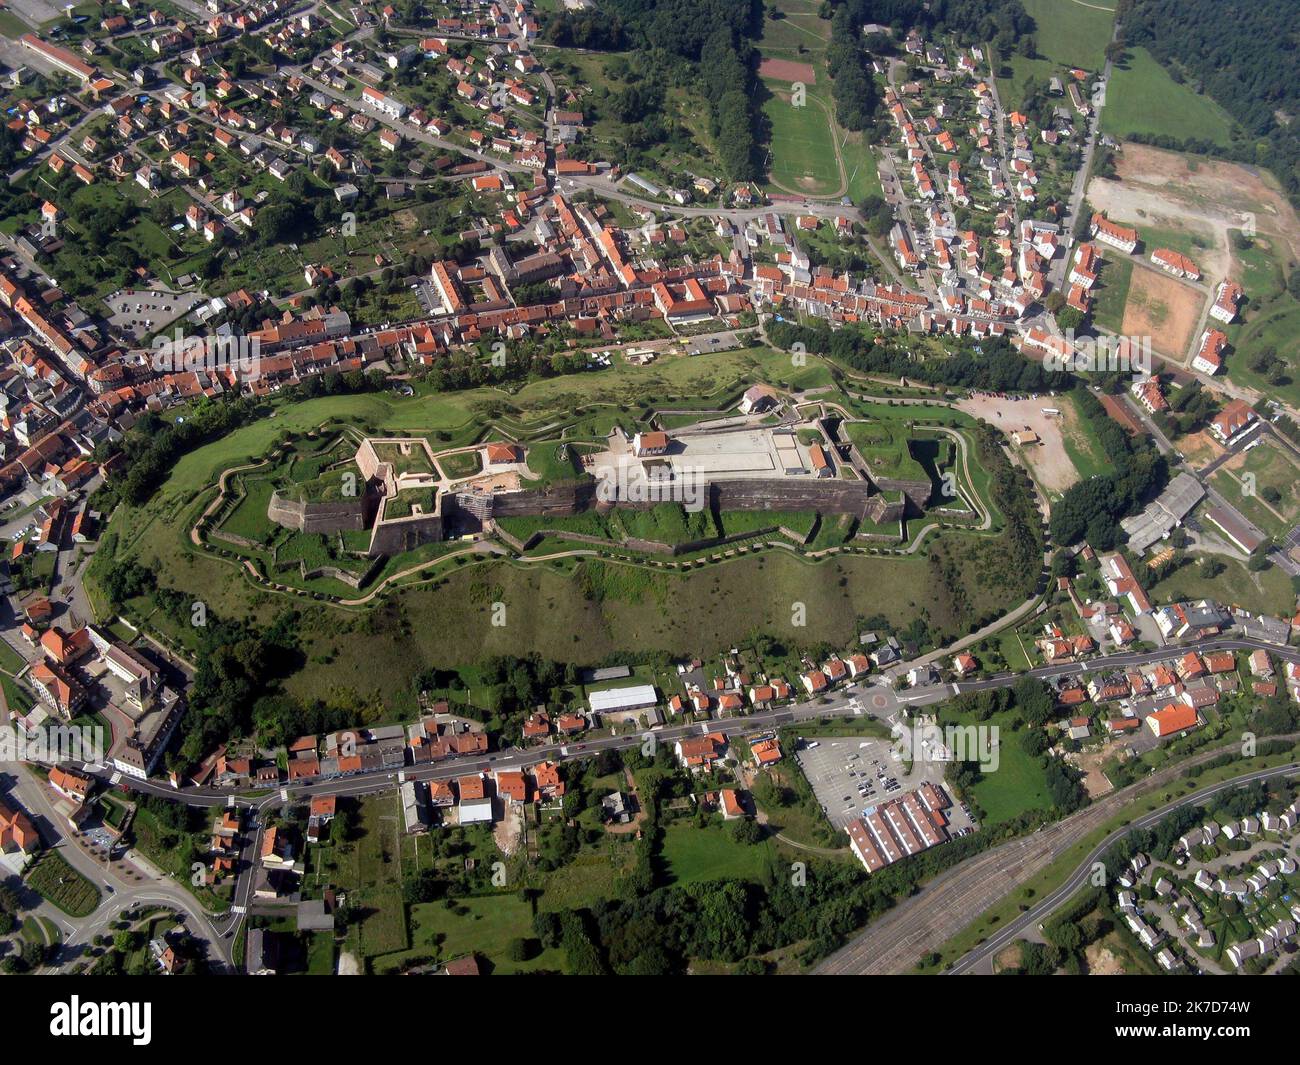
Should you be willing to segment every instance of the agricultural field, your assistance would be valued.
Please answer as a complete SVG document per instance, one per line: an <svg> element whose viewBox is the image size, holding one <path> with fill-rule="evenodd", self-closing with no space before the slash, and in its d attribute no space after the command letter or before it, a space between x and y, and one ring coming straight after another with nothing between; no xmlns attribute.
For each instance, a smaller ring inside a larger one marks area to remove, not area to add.
<svg viewBox="0 0 1300 1065"><path fill-rule="evenodd" d="M1105 2L1085 5L1074 0L1023 0L1023 7L1036 23L1033 33L1038 55L1061 65L1098 72L1104 64L1104 50L1111 38L1114 20L1113 6Z"/></svg>
<svg viewBox="0 0 1300 1065"><path fill-rule="evenodd" d="M1120 140L1134 133L1169 136L1178 140L1207 140L1224 147L1229 145L1233 122L1229 115L1210 98L1197 93L1188 85L1175 82L1168 73L1144 48L1134 48L1127 51L1128 58L1113 68L1101 120L1101 130Z"/></svg>
<svg viewBox="0 0 1300 1065"><path fill-rule="evenodd" d="M1206 297L1200 291L1156 269L1135 266L1129 287L1121 330L1122 336L1149 337L1155 350L1181 364L1187 356Z"/></svg>

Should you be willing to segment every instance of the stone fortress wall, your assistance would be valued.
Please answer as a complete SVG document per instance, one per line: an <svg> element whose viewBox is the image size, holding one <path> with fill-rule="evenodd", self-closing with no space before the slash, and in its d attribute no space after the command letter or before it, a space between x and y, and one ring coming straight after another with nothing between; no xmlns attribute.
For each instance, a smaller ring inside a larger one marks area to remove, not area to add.
<svg viewBox="0 0 1300 1065"><path fill-rule="evenodd" d="M368 525L367 500L363 495L352 499L313 503L289 499L274 491L269 502L267 514L269 519L288 528L307 533L327 533L364 530Z"/></svg>

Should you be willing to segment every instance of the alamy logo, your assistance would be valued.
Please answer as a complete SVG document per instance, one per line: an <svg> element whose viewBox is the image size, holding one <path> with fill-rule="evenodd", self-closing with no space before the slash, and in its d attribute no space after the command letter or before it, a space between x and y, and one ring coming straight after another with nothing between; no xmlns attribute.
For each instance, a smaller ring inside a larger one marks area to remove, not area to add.
<svg viewBox="0 0 1300 1065"><path fill-rule="evenodd" d="M899 760L910 763L977 762L983 772L997 771L1000 761L999 726L955 725L939 726L932 716L922 716L910 725L901 721L895 723L890 730L894 738L891 750Z"/></svg>
<svg viewBox="0 0 1300 1065"><path fill-rule="evenodd" d="M1153 362L1151 338L1147 336L1077 336L1072 329L1066 329L1062 347L1049 350L1044 358L1044 368L1053 371L1067 371L1077 373L1132 373L1140 378L1150 377Z"/></svg>
<svg viewBox="0 0 1300 1065"><path fill-rule="evenodd" d="M0 763L32 762L55 765L64 762L100 763L104 760L104 728L97 726L74 727L62 725L43 727L24 731L10 725L0 726Z"/></svg>
<svg viewBox="0 0 1300 1065"><path fill-rule="evenodd" d="M596 494L598 501L609 504L622 503L647 503L680 502L688 513L702 511L707 503L707 483L698 470L688 468L652 467L646 470L621 465L601 476L597 484Z"/></svg>
<svg viewBox="0 0 1300 1065"><path fill-rule="evenodd" d="M50 1035L57 1037L129 1037L136 1046L149 1046L152 1036L152 1003L83 1001L76 994L67 1002L51 1003Z"/></svg>
<svg viewBox="0 0 1300 1065"><path fill-rule="evenodd" d="M178 326L171 337L160 335L153 340L151 366L156 373L209 371L218 373L232 371L245 381L256 381L260 376L260 338L237 335L205 337L187 336Z"/></svg>

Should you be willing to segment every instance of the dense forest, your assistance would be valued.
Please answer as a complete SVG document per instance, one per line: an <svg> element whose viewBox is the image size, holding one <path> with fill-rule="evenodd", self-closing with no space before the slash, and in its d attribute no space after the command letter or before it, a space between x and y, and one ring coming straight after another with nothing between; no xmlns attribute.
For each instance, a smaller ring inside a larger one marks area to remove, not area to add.
<svg viewBox="0 0 1300 1065"><path fill-rule="evenodd" d="M1296 30L1300 22L1300 0L1276 0L1266 3L1226 6L1219 0L1119 0L1118 14L1124 45L1145 47L1174 77L1211 96L1241 124L1247 135L1235 140L1228 156L1272 169L1292 200L1300 200L1300 142L1294 122L1300 110L1300 51L1296 46ZM1168 138L1141 138L1163 146L1217 154L1222 150L1201 142L1175 143Z"/></svg>
<svg viewBox="0 0 1300 1065"><path fill-rule="evenodd" d="M1167 463L1147 437L1133 439L1109 416L1101 403L1090 391L1080 388L1075 391L1079 409L1114 466L1113 472L1076 483L1068 489L1051 511L1051 534L1058 546L1070 545L1084 538L1096 550L1109 550L1123 543L1124 535L1118 524L1120 519L1137 511L1163 488L1168 478Z"/></svg>
<svg viewBox="0 0 1300 1065"><path fill-rule="evenodd" d="M629 70L652 69L656 76L628 87L615 102L616 115L625 125L645 127L628 133L633 148L665 140L662 116L666 84L671 77L677 84L689 83L708 102L710 130L724 171L730 181L756 180L760 171L757 131L759 123L755 53L750 40L762 24L761 0L608 0L599 11L556 13L547 20L543 36L552 44L604 50L632 49L648 59L629 64Z"/></svg>
<svg viewBox="0 0 1300 1065"><path fill-rule="evenodd" d="M840 7L851 9L851 18L858 27L873 23L891 26L897 33L915 27L923 34L950 33L964 44L980 44L991 41L999 51L1011 51L1019 37L1034 32L1034 24L1019 0L844 0Z"/></svg>
<svg viewBox="0 0 1300 1065"><path fill-rule="evenodd" d="M1070 388L1074 379L1070 373L1045 370L1042 364L1024 358L1003 338L984 340L980 352L964 349L948 358L920 361L902 344L888 341L877 343L877 337L855 328L832 329L828 324L800 325L789 322L772 322L766 330L772 345L788 350L798 342L806 352L828 356L862 372L894 377L905 377L935 385L1013 392L1039 392Z"/></svg>

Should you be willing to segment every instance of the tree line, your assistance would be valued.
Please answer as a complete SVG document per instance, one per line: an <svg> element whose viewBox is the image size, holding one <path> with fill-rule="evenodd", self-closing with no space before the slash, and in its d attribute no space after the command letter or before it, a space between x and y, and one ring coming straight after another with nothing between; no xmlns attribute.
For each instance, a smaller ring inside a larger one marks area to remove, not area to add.
<svg viewBox="0 0 1300 1065"><path fill-rule="evenodd" d="M1178 82L1189 82L1196 91L1206 93L1227 110L1249 135L1235 137L1229 150L1201 138L1182 141L1166 136L1131 136L1127 138L1164 147L1232 158L1272 169L1293 202L1300 202L1300 142L1293 120L1300 108L1300 51L1295 48L1295 29L1300 10L1295 0L1237 6L1226 12L1220 0L1119 0L1116 18L1121 25L1124 45L1144 47Z"/></svg>
<svg viewBox="0 0 1300 1065"><path fill-rule="evenodd" d="M1110 417L1101 403L1090 391L1080 389L1075 392L1079 411L1113 467L1111 472L1094 476L1071 486L1052 510L1050 529L1055 542L1062 547L1084 539L1096 550L1112 550L1125 539L1119 521L1139 509L1162 489L1168 480L1168 464L1148 438L1134 439Z"/></svg>

